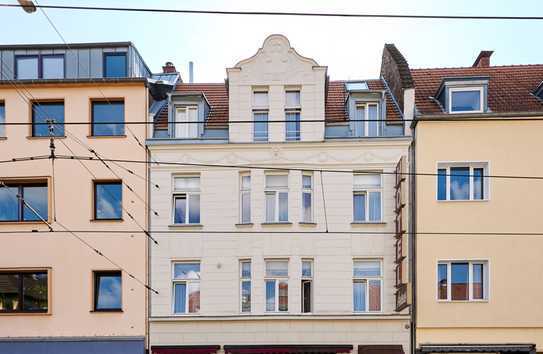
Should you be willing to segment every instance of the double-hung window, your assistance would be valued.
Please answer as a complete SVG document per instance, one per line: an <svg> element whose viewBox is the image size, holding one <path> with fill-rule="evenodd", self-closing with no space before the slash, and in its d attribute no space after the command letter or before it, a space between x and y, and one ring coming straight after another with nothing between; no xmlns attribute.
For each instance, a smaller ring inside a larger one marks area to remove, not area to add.
<svg viewBox="0 0 543 354"><path fill-rule="evenodd" d="M450 87L448 91L449 95L449 113L478 113L483 112L484 108L483 103L483 96L484 92L483 87Z"/></svg>
<svg viewBox="0 0 543 354"><path fill-rule="evenodd" d="M118 220L122 219L122 181L94 181L94 220Z"/></svg>
<svg viewBox="0 0 543 354"><path fill-rule="evenodd" d="M126 53L122 52L108 52L103 54L103 74L104 78L118 78L127 77L127 58Z"/></svg>
<svg viewBox="0 0 543 354"><path fill-rule="evenodd" d="M266 308L266 312L284 312L288 311L288 260L266 260L265 281Z"/></svg>
<svg viewBox="0 0 543 354"><path fill-rule="evenodd" d="M311 313L313 310L313 298L313 260L307 259L303 259L302 262L301 287L301 302L302 306L301 311L303 313Z"/></svg>
<svg viewBox="0 0 543 354"><path fill-rule="evenodd" d="M471 301L486 300L488 297L488 261L439 261L437 271L437 276L438 299L448 301Z"/></svg>
<svg viewBox="0 0 543 354"><path fill-rule="evenodd" d="M174 180L173 209L173 224L200 224L200 176L187 176L185 177L175 177Z"/></svg>
<svg viewBox="0 0 543 354"><path fill-rule="evenodd" d="M488 163L439 163L437 177L437 200L483 200L488 199L488 177Z"/></svg>
<svg viewBox="0 0 543 354"><path fill-rule="evenodd" d="M302 176L302 222L306 222L309 223L313 222L313 175L304 173Z"/></svg>
<svg viewBox="0 0 543 354"><path fill-rule="evenodd" d="M353 218L354 222L380 222L382 219L382 179L380 174L376 173L360 173L354 175L353 192Z"/></svg>
<svg viewBox="0 0 543 354"><path fill-rule="evenodd" d="M44 313L48 312L49 304L49 289L48 270L30 271L18 271L0 271L0 313Z"/></svg>
<svg viewBox="0 0 543 354"><path fill-rule="evenodd" d="M176 138L187 139L193 139L198 137L198 106L177 106L175 108L174 129Z"/></svg>
<svg viewBox="0 0 543 354"><path fill-rule="evenodd" d="M0 137L5 137L6 135L5 125L4 124L6 123L5 108L5 103L0 101Z"/></svg>
<svg viewBox="0 0 543 354"><path fill-rule="evenodd" d="M268 118L269 110L268 91L262 90L254 90L253 93L253 100L252 104L253 110L253 137L254 141L258 141L263 142L268 141Z"/></svg>
<svg viewBox="0 0 543 354"><path fill-rule="evenodd" d="M286 140L293 140L295 141L300 140L300 119L301 113L300 90L290 90L285 92L285 102Z"/></svg>
<svg viewBox="0 0 543 354"><path fill-rule="evenodd" d="M381 129L379 109L379 104L376 102L368 102L366 103L357 103L356 107L356 111L354 129L354 136L359 137L376 137L381 135Z"/></svg>
<svg viewBox="0 0 543 354"><path fill-rule="evenodd" d="M94 271L94 311L122 311L122 275L121 271Z"/></svg>
<svg viewBox="0 0 543 354"><path fill-rule="evenodd" d="M91 136L123 136L125 133L125 109L123 100L103 100L91 102L92 107L91 109L92 113Z"/></svg>
<svg viewBox="0 0 543 354"><path fill-rule="evenodd" d="M266 177L265 193L266 211L266 222L274 223L275 222L288 222L288 174L268 174Z"/></svg>
<svg viewBox="0 0 543 354"><path fill-rule="evenodd" d="M49 55L24 55L15 57L16 65L16 69L15 78L19 80L40 79L61 79L65 77L64 62L64 54L51 54Z"/></svg>
<svg viewBox="0 0 543 354"><path fill-rule="evenodd" d="M179 314L198 313L200 309L200 262L177 262L173 264L172 284L173 292L173 314Z"/></svg>
<svg viewBox="0 0 543 354"><path fill-rule="evenodd" d="M47 182L32 181L21 183L13 183L5 182L5 187L0 183L0 222L13 221L40 221L41 219L48 220L48 191Z"/></svg>
<svg viewBox="0 0 543 354"><path fill-rule="evenodd" d="M41 137L56 136L54 137L64 136L64 119L65 115L64 110L64 102L61 101L57 102L32 102L32 136L37 137ZM49 131L52 126L53 132Z"/></svg>
<svg viewBox="0 0 543 354"><path fill-rule="evenodd" d="M353 307L355 312L376 312L381 311L381 294L383 286L382 285L383 280L382 275L382 262L379 260L354 260L353 269Z"/></svg>
<svg viewBox="0 0 543 354"><path fill-rule="evenodd" d="M250 260L241 260L240 263L240 309L242 313L251 313L251 304L252 282L251 283L252 276L252 265Z"/></svg>
<svg viewBox="0 0 543 354"><path fill-rule="evenodd" d="M242 173L240 176L240 222L243 224L247 224L251 222L251 177L250 173Z"/></svg>

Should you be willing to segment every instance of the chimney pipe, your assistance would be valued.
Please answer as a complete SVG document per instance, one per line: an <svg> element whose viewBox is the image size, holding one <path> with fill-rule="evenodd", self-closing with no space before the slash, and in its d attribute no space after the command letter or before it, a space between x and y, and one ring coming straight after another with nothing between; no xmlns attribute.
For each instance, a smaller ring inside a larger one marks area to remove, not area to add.
<svg viewBox="0 0 543 354"><path fill-rule="evenodd" d="M173 73L177 72L177 71L173 63L168 61L168 63L167 61L163 67L163 73Z"/></svg>
<svg viewBox="0 0 543 354"><path fill-rule="evenodd" d="M189 83L193 83L194 81L194 65L193 61L189 61Z"/></svg>
<svg viewBox="0 0 543 354"><path fill-rule="evenodd" d="M479 53L479 54L472 66L473 67L485 68L490 67L490 58L493 53L493 51L484 50Z"/></svg>

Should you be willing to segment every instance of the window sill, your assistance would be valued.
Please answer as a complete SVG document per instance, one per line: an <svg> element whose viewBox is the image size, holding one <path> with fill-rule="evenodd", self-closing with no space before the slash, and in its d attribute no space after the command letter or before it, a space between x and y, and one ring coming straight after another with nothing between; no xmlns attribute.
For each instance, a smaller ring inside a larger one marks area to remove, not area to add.
<svg viewBox="0 0 543 354"><path fill-rule="evenodd" d="M292 225L292 222L264 222L260 224L262 225L260 226L273 226L282 225L286 226L288 225Z"/></svg>
<svg viewBox="0 0 543 354"><path fill-rule="evenodd" d="M362 225L384 225L388 224L384 221L355 221L351 222L352 227L353 226Z"/></svg>
<svg viewBox="0 0 543 354"><path fill-rule="evenodd" d="M466 304L475 303L489 303L489 300L487 299L478 299L480 300L474 299L476 300L437 300L438 303L468 303Z"/></svg>
<svg viewBox="0 0 543 354"><path fill-rule="evenodd" d="M14 311L12 312L0 312L0 317L3 316L49 316L53 314L50 312L32 312Z"/></svg>
<svg viewBox="0 0 543 354"><path fill-rule="evenodd" d="M120 218L122 219L91 219L88 221L93 222L124 222L124 219Z"/></svg>
<svg viewBox="0 0 543 354"><path fill-rule="evenodd" d="M298 223L300 226L313 227L317 226L317 223L315 222L300 222Z"/></svg>
<svg viewBox="0 0 543 354"><path fill-rule="evenodd" d="M251 227L255 224L251 223L236 223L235 226L238 227Z"/></svg>
<svg viewBox="0 0 543 354"><path fill-rule="evenodd" d="M88 312L93 313L121 313L125 312L121 309L111 309L109 310L91 310Z"/></svg>
<svg viewBox="0 0 543 354"><path fill-rule="evenodd" d="M49 136L27 136L26 138L29 140L48 140L52 138ZM66 136L53 136L54 139L65 139L68 137Z"/></svg>
<svg viewBox="0 0 543 354"><path fill-rule="evenodd" d="M0 221L0 225L42 225L47 226L42 222L44 221ZM45 220L50 223L51 221L49 220Z"/></svg>
<svg viewBox="0 0 543 354"><path fill-rule="evenodd" d="M167 226L170 228L203 228L203 224L171 224Z"/></svg>
<svg viewBox="0 0 543 354"><path fill-rule="evenodd" d="M488 202L491 200L489 199L480 199L462 200L438 200L440 199L436 200L439 203L459 203L466 202L473 203Z"/></svg>
<svg viewBox="0 0 543 354"><path fill-rule="evenodd" d="M128 136L126 135L87 135L87 138L91 139L110 138L125 138Z"/></svg>

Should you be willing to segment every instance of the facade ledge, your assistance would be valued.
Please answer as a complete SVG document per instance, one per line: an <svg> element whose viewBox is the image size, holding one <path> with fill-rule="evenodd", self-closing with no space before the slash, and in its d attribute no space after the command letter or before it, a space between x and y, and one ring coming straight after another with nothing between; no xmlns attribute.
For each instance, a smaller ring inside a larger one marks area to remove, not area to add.
<svg viewBox="0 0 543 354"><path fill-rule="evenodd" d="M286 221L288 222L265 222L261 223L261 226L279 226L283 225L286 226L291 225L294 223Z"/></svg>
<svg viewBox="0 0 543 354"><path fill-rule="evenodd" d="M312 227L317 226L317 223L315 222L299 222L298 224L301 226Z"/></svg>
<svg viewBox="0 0 543 354"><path fill-rule="evenodd" d="M113 138L113 139L117 138L118 139L125 138L128 136L126 135L103 135L99 136L95 135L87 135L87 138L90 139L102 139Z"/></svg>
<svg viewBox="0 0 543 354"><path fill-rule="evenodd" d="M254 225L251 221L250 223L236 223L235 226L238 227L246 227L248 228L253 226Z"/></svg>
<svg viewBox="0 0 543 354"><path fill-rule="evenodd" d="M409 320L409 314L387 313L375 314L371 313L365 314L328 314L324 315L320 314L286 314L270 313L272 314L248 315L250 314L238 315L215 315L217 316L207 315L159 316L151 316L149 319L150 322L168 322L191 321L230 321L275 320L359 320Z"/></svg>
<svg viewBox="0 0 543 354"><path fill-rule="evenodd" d="M168 225L168 228L173 229L177 229L177 228L181 229L190 228L194 228L198 229L203 228L203 224L172 224Z"/></svg>
<svg viewBox="0 0 543 354"><path fill-rule="evenodd" d="M352 227L353 226L368 225L384 225L388 224L384 221L355 221L351 222Z"/></svg>

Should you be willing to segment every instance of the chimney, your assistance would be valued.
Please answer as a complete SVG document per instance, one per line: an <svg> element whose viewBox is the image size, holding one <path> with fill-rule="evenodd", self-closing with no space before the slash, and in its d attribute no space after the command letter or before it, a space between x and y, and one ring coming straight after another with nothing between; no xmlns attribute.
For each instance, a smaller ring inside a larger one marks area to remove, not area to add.
<svg viewBox="0 0 543 354"><path fill-rule="evenodd" d="M189 83L193 83L194 81L194 63L191 61L189 61Z"/></svg>
<svg viewBox="0 0 543 354"><path fill-rule="evenodd" d="M490 58L493 53L493 51L482 50L479 54L472 66L473 67L485 68L490 67Z"/></svg>
<svg viewBox="0 0 543 354"><path fill-rule="evenodd" d="M177 72L177 71L173 63L168 61L168 62L164 63L166 64L162 67L163 69L163 73L173 73Z"/></svg>

